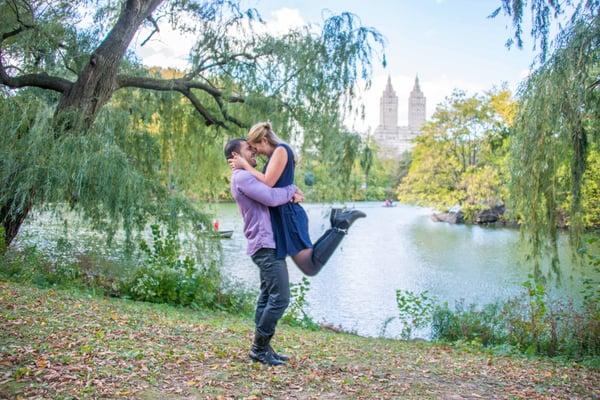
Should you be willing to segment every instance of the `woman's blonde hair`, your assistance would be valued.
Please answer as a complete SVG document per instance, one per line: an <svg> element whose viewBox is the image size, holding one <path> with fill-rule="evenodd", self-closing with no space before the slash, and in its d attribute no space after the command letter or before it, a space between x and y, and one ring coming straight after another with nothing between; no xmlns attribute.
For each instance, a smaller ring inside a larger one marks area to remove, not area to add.
<svg viewBox="0 0 600 400"><path fill-rule="evenodd" d="M266 138L268 143L274 147L285 142L282 140L273 132L271 123L267 121L268 122L261 122L257 123L250 128L247 139L248 143L252 144L258 143L264 138ZM290 147L293 154L294 162L298 162L298 157L295 151Z"/></svg>
<svg viewBox="0 0 600 400"><path fill-rule="evenodd" d="M259 122L251 127L249 131L247 139L249 143L259 143L265 137L270 145L274 146L284 142L273 132L272 127L270 122Z"/></svg>

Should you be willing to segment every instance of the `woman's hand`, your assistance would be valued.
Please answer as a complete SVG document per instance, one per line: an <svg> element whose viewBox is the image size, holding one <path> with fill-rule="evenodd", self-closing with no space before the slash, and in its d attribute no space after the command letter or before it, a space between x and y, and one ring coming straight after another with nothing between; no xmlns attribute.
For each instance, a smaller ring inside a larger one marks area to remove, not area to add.
<svg viewBox="0 0 600 400"><path fill-rule="evenodd" d="M232 169L244 169L248 170L251 167L246 159L236 154L230 159L228 161L229 164Z"/></svg>

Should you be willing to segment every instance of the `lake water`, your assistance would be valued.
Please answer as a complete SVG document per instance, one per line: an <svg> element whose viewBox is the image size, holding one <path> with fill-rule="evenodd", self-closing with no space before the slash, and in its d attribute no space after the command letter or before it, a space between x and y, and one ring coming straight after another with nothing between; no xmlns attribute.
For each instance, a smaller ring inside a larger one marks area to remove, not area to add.
<svg viewBox="0 0 600 400"><path fill-rule="evenodd" d="M319 274L310 278L310 290L307 296L309 313L315 320L366 336L380 336L386 319L397 315L396 290L401 289L416 292L427 291L435 297L452 305L459 300L480 305L522 294L521 284L532 270L531 264L525 262L518 230L506 228L493 228L476 226L454 225L430 221L431 209L401 205L390 208L382 207L381 203L346 203L350 207L355 206L367 213L367 217L356 222L338 250ZM225 270L227 275L256 288L259 282L257 269L245 252L246 245L241 218L235 204L224 204L214 208L223 230L234 229L233 239L221 241L224 249ZM581 267L572 267L566 237L560 238L562 285L554 291L556 296L570 295L577 297L581 280ZM306 204L305 208L309 217L311 238L315 241L328 226L330 205ZM289 257L288 267L291 282L299 282L303 276ZM402 326L393 320L387 327L384 336L395 337L399 335Z"/></svg>
<svg viewBox="0 0 600 400"><path fill-rule="evenodd" d="M532 266L524 261L524 252L520 244L518 230L446 224L430 221L431 209L401 205L391 208L382 207L380 202L346 203L367 212L367 218L358 220L328 263L316 277L310 278L310 290L307 296L309 314L314 320L365 336L380 336L386 319L397 315L396 290L424 291L452 305L458 300L481 305L523 293L521 284L532 270ZM210 205L210 210L217 216L222 230L234 230L233 238L222 240L225 276L238 284L258 290L259 284L258 270L246 253L246 241L241 217L235 204ZM52 224L45 218L39 216L24 226L17 244L33 243L49 252L57 240L49 239L53 235L59 236L60 225ZM553 295L578 297L583 268L572 266L565 236L560 241L562 284ZM330 204L304 204L309 217L311 238L315 241L328 226ZM74 226L68 241L78 251L89 249L90 242L82 240L90 233L82 227ZM300 282L303 276L291 259L287 259L291 283ZM387 325L384 337L398 337L402 327L396 320ZM427 331L421 331L420 335L427 336ZM102 244L94 243L102 249Z"/></svg>

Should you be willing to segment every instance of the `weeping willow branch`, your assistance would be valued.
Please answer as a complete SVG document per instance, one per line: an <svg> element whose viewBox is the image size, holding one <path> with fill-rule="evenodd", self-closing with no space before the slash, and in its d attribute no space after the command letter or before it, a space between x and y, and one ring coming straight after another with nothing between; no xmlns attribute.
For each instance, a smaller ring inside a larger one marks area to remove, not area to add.
<svg viewBox="0 0 600 400"><path fill-rule="evenodd" d="M528 78L521 90L521 105L515 123L511 157L512 180L511 188L515 209L522 220L524 233L532 246L533 253L538 259L546 248L553 254L553 270L558 273L556 244L559 213L566 203L570 230L571 243L576 250L579 246L582 227L581 190L590 139L598 134L597 127L587 122L597 119L600 115L600 106L594 96L593 88L597 79L597 72L600 67L600 16L587 19L581 19L575 22L559 36L556 49L550 58ZM561 171L571 170L569 176Z"/></svg>

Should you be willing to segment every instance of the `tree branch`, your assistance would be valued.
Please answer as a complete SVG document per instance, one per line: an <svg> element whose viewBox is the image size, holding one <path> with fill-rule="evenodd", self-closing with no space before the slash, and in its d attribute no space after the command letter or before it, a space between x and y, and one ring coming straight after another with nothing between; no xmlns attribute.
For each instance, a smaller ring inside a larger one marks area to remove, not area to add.
<svg viewBox="0 0 600 400"><path fill-rule="evenodd" d="M117 78L118 88L133 87L161 91L171 91L175 90L180 92L192 89L199 89L204 91L214 97L222 98L226 101L232 103L242 103L246 100L240 96L225 96L221 90L207 84L195 81L191 81L184 79L160 79L141 77L135 77L119 75Z"/></svg>
<svg viewBox="0 0 600 400"><path fill-rule="evenodd" d="M37 87L52 90L63 93L67 92L72 87L72 82L62 78L49 75L45 73L33 74L28 74L15 77L10 77L6 72L4 68L0 64L0 83L14 89L25 87Z"/></svg>
<svg viewBox="0 0 600 400"><path fill-rule="evenodd" d="M27 74L15 77L11 77L6 71L5 67L2 60L2 52L0 48L0 83L14 89L29 86L52 90L59 92L64 93L70 89L73 83L60 77L51 76L45 73L33 74Z"/></svg>
<svg viewBox="0 0 600 400"><path fill-rule="evenodd" d="M17 35L23 31L27 29L29 29L33 27L31 26L23 25L11 31L2 33L1 40L0 38L0 43L9 38Z"/></svg>
<svg viewBox="0 0 600 400"><path fill-rule="evenodd" d="M205 121L206 126L215 125L220 126L226 128L225 124L210 114L208 110L203 106L198 98L188 89L178 90L182 94L187 97L196 109L203 117Z"/></svg>
<svg viewBox="0 0 600 400"><path fill-rule="evenodd" d="M196 76L201 72L215 67L225 65L230 62L234 61L239 58L243 58L251 61L255 61L259 58L265 54L258 55L254 55L244 52L240 52L221 59L217 60L210 64L206 65L203 64L209 59L206 59L199 63L197 67L185 76L185 79L192 79Z"/></svg>
<svg viewBox="0 0 600 400"><path fill-rule="evenodd" d="M192 104L205 120L207 126L212 125L216 125L227 128L224 121L230 122L241 128L247 128L248 125L229 115L224 105L224 101L231 103L242 103L246 100L240 96L224 96L223 92L211 85L195 81L191 81L184 79L160 79L141 77L119 76L117 80L119 89L123 88L130 87L160 91L176 91L181 93L190 100ZM212 115L202 104L200 100L192 93L192 89L198 89L207 93L213 97L221 112L224 122Z"/></svg>
<svg viewBox="0 0 600 400"><path fill-rule="evenodd" d="M159 32L159 28L157 22L151 15L146 18L153 24L154 28L154 29L146 39L141 43L140 47L143 47L151 38L156 32Z"/></svg>
<svg viewBox="0 0 600 400"><path fill-rule="evenodd" d="M229 115L225 107L224 106L222 99L219 97L214 97L214 99L218 106L225 120L231 122L241 128L249 128L249 126L248 125L243 123L237 119Z"/></svg>

